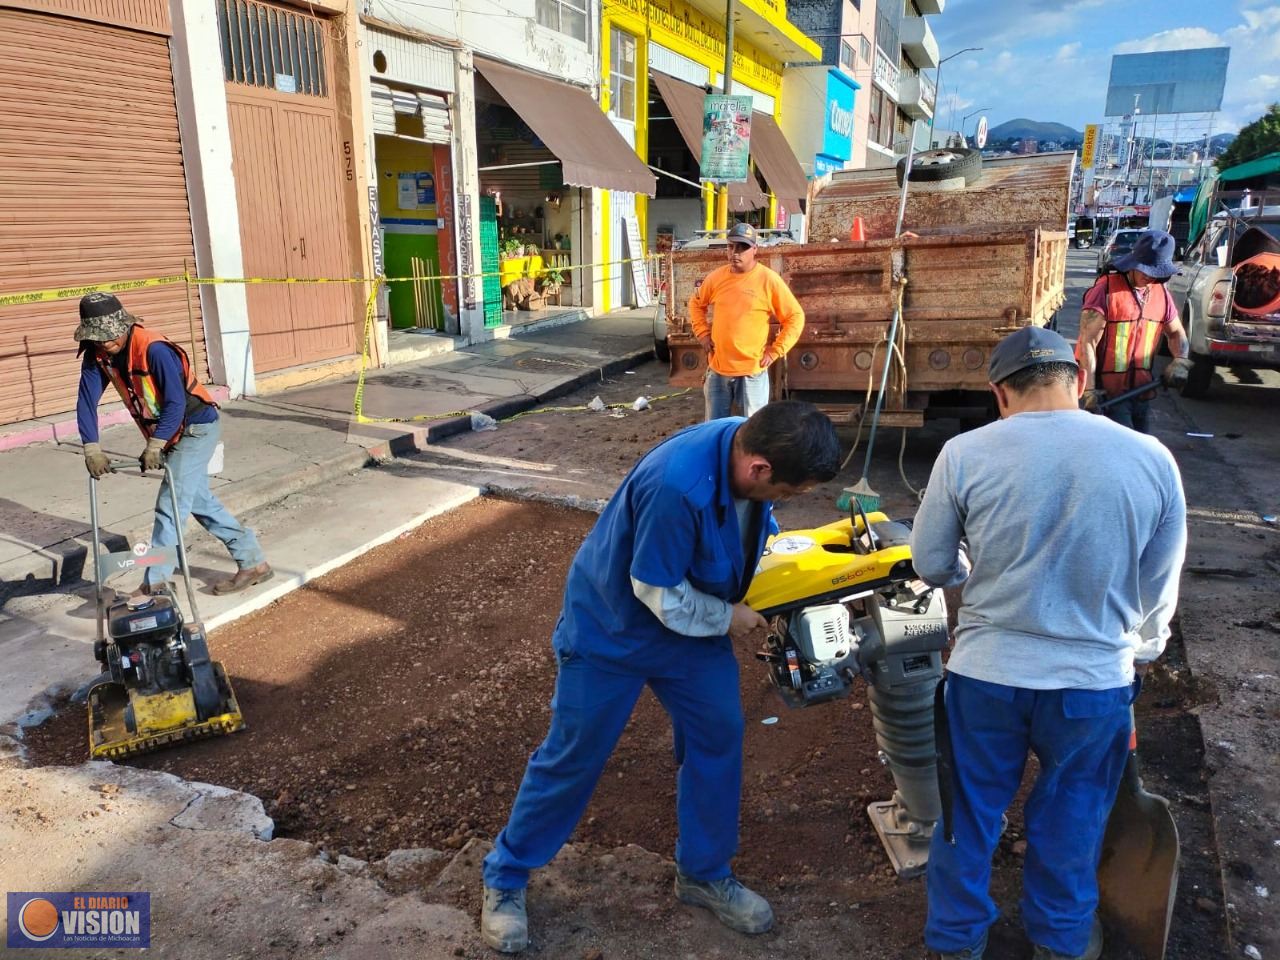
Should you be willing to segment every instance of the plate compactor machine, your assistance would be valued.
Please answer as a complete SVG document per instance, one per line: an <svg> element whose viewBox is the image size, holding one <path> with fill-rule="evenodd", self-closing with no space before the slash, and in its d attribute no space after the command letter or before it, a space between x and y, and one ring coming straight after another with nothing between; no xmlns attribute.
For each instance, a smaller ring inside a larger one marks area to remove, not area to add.
<svg viewBox="0 0 1280 960"><path fill-rule="evenodd" d="M765 649L756 655L767 665L771 681L789 707L808 707L846 697L858 678L865 679L880 759L890 770L897 787L891 800L869 804L868 814L898 875L907 878L924 873L934 826L941 815L934 733L934 696L942 674L942 653L949 639L943 591L929 587L917 578L911 562L909 521L891 521L883 512L864 513L854 501L850 518L813 529L789 531L770 539L744 601L770 622Z"/></svg>
<svg viewBox="0 0 1280 960"><path fill-rule="evenodd" d="M91 759L118 759L194 738L236 732L244 727L244 720L223 666L210 659L205 631L199 617L189 571L184 537L179 526L177 547L156 548L141 542L132 550L104 554L99 525L97 480L90 478L90 500L93 543L97 636L93 651L104 672L88 689L89 738ZM104 600L103 582L112 575L161 563L176 564L182 573L192 621L186 622L176 597L168 585L153 594ZM168 466L164 468L174 516L179 516L176 494Z"/></svg>

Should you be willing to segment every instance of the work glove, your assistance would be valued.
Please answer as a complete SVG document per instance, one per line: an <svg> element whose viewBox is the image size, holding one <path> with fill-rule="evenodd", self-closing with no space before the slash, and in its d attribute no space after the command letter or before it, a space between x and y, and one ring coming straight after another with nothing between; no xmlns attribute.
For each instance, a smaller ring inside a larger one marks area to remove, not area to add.
<svg viewBox="0 0 1280 960"><path fill-rule="evenodd" d="M165 441L153 437L148 440L146 447L138 459L143 473L151 470L159 471L163 469L164 462L163 453Z"/></svg>
<svg viewBox="0 0 1280 960"><path fill-rule="evenodd" d="M1087 390L1081 395L1080 402L1081 409L1092 411L1097 411L1103 402L1107 399L1105 391L1096 389Z"/></svg>
<svg viewBox="0 0 1280 960"><path fill-rule="evenodd" d="M95 479L100 479L107 474L114 472L109 458L102 450L97 442L84 444L83 450L86 468L91 477Z"/></svg>
<svg viewBox="0 0 1280 960"><path fill-rule="evenodd" d="M1166 387L1179 388L1186 383L1192 366L1190 359L1186 358L1176 358L1167 365L1163 371L1161 378Z"/></svg>

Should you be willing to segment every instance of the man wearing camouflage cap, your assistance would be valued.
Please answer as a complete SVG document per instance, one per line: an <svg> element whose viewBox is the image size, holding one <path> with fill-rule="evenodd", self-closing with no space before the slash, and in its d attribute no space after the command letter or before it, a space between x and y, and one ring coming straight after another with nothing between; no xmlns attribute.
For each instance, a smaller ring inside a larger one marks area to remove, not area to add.
<svg viewBox="0 0 1280 960"><path fill-rule="evenodd" d="M113 384L148 443L139 459L142 470L161 470L166 462L174 483L180 516L173 517L167 479L162 485L156 502L152 546L175 546L179 527L191 514L211 534L224 543L239 568L235 576L214 586L215 594L235 593L268 579L273 575L253 532L244 527L209 490L208 467L219 443L220 425L216 402L195 376L188 356L180 347L159 334L146 329L112 294L90 293L79 302L80 322L74 334L83 356L77 406L77 422L88 472L97 480L113 470L99 443L97 407L107 383ZM141 591L149 593L162 588L173 574L172 566L148 566Z"/></svg>

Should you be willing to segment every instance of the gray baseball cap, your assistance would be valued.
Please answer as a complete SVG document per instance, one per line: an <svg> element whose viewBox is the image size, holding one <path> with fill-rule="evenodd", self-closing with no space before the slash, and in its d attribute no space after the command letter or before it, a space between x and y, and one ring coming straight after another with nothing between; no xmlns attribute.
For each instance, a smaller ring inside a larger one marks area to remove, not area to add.
<svg viewBox="0 0 1280 960"><path fill-rule="evenodd" d="M112 293L94 292L84 296L79 303L80 321L72 338L80 342L87 341L104 342L116 339L128 331L129 327L137 323L137 318L127 312L118 299Z"/></svg>
<svg viewBox="0 0 1280 960"><path fill-rule="evenodd" d="M751 247L756 247L758 243L757 231L753 225L743 222L738 222L728 231L726 239L729 244L738 243L745 244Z"/></svg>
<svg viewBox="0 0 1280 960"><path fill-rule="evenodd" d="M1027 367L1047 363L1063 362L1078 366L1071 344L1057 333L1037 326L1028 326L1010 334L1000 341L992 351L989 364L989 382L997 384Z"/></svg>

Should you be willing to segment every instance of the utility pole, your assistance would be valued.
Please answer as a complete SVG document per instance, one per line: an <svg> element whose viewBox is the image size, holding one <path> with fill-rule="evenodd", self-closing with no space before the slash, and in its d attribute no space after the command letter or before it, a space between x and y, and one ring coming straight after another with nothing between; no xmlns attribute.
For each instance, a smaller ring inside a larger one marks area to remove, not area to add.
<svg viewBox="0 0 1280 960"><path fill-rule="evenodd" d="M735 28L733 16L734 0L726 0L725 28L726 30L725 57L722 86L722 93L727 96L732 93L734 33ZM716 197L715 230L727 230L728 210L728 193L729 187L727 183L720 185Z"/></svg>

